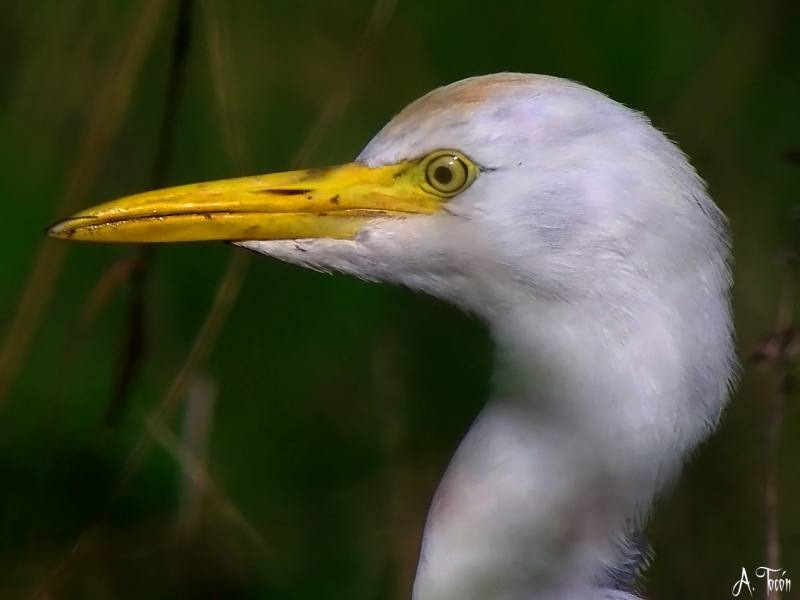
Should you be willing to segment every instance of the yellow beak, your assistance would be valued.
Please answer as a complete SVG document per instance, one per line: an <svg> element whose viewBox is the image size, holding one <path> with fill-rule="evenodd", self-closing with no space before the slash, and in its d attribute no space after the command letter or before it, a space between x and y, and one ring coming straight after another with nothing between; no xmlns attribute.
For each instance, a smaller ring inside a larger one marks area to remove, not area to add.
<svg viewBox="0 0 800 600"><path fill-rule="evenodd" d="M223 240L227 241L317 238L351 239L366 224L382 219L436 212L447 200L414 184L415 178L405 176L416 167L416 163L407 162L378 168L369 168L356 163L325 169L314 169L188 185L139 194L93 207L52 225L46 232L50 237L83 241L141 243Z"/></svg>

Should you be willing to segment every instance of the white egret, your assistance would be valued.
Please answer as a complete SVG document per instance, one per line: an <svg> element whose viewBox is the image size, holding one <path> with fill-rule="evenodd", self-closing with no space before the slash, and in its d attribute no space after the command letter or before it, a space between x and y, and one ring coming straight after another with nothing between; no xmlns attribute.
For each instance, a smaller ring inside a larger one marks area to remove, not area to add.
<svg viewBox="0 0 800 600"><path fill-rule="evenodd" d="M414 600L634 599L620 582L633 565L631 537L642 525L656 495L674 480L688 454L715 428L736 371L729 295L731 282L728 225L683 154L641 115L584 86L557 78L524 74L500 74L464 80L431 92L402 111L366 147L351 165L192 185L141 194L88 209L51 227L50 236L90 241L133 242L228 240L260 253L311 268L408 286L457 305L486 322L497 349L493 396L461 444L438 488L426 525L413 594Z"/></svg>

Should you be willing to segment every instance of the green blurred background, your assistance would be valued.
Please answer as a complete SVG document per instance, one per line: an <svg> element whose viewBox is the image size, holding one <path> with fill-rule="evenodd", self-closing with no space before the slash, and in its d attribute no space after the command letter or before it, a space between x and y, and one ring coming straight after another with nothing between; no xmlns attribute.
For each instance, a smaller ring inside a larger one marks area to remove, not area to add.
<svg viewBox="0 0 800 600"><path fill-rule="evenodd" d="M1 0L0 5L0 575L0 598L408 599L427 502L448 458L489 392L491 349L484 327L449 306L405 290L296 269L222 244L159 247L147 258L144 324L146 354L116 421L109 413L129 324L130 272L141 256L135 248L60 244L43 239L44 226L79 207L149 188L159 168L165 185L349 161L392 114L426 91L467 76L500 71L538 72L576 79L650 116L688 153L733 226L735 250L735 304L740 353L745 359L775 327L786 269L775 257L790 244L798 225L789 216L800 195L800 167L790 160L800 143L800 4L796 0L542 1L414 0L209 0L183 3L189 34L183 84L169 73L180 4L177 0ZM777 376L749 366L718 434L704 446L673 493L660 503L647 533L657 554L641 585L651 599L727 598L742 571L766 564L765 477L777 464L782 566L800 587L800 417L794 395L787 398L778 463L765 452L767 424ZM219 336L205 336L209 357L184 367L226 275L230 315L218 311ZM156 158L170 83L178 92L168 161ZM153 418L172 387L172 410Z"/></svg>

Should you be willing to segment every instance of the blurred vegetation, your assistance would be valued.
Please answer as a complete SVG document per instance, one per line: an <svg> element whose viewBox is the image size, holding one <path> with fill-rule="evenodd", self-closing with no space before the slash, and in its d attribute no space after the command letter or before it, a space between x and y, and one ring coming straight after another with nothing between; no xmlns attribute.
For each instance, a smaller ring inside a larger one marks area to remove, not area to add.
<svg viewBox="0 0 800 600"><path fill-rule="evenodd" d="M144 258L133 248L56 244L43 239L43 227L72 209L145 189L154 183L173 184L349 161L390 116L431 88L471 75L507 70L545 73L576 79L646 113L688 153L733 225L735 249L735 306L741 356L748 357L775 326L786 267L775 258L797 232L790 213L800 199L800 168L783 157L800 143L800 7L796 0L674 0L667 2L564 0L513 2L386 0L191 1L190 41L173 119L165 123L178 0L4 0L0 5L0 500L0 598L158 598L407 599L427 503L447 459L488 394L492 347L483 328L451 307L405 290L304 271L218 244L160 247ZM720 431L699 453L674 493L660 504L648 533L657 554L642 583L651 599L727 597L742 571L766 564L765 478L772 463L764 448L775 375L748 368ZM790 394L784 411L777 473L782 567L800 584L800 410ZM128 281L144 259L145 353L117 422L107 418L130 320ZM194 345L226 275L221 298L199 349ZM175 126L167 157L157 159L159 140Z"/></svg>

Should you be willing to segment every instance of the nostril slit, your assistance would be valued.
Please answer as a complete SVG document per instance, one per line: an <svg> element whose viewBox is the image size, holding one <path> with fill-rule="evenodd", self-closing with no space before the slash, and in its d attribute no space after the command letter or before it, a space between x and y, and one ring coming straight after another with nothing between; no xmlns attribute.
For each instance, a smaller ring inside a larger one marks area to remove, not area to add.
<svg viewBox="0 0 800 600"><path fill-rule="evenodd" d="M269 194L283 196L293 196L307 194L312 191L308 189L290 189L276 188L274 189L268 189L260 190L256 193Z"/></svg>

